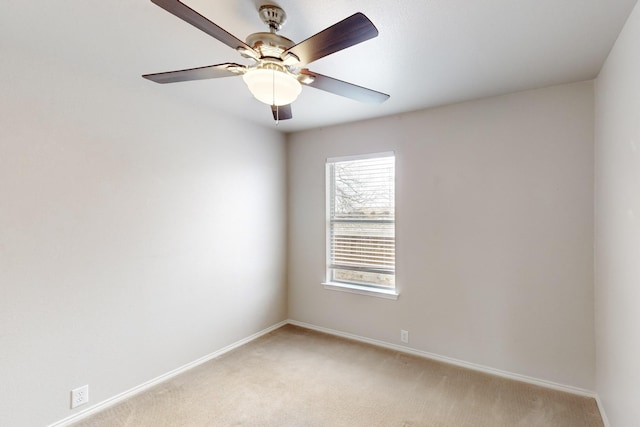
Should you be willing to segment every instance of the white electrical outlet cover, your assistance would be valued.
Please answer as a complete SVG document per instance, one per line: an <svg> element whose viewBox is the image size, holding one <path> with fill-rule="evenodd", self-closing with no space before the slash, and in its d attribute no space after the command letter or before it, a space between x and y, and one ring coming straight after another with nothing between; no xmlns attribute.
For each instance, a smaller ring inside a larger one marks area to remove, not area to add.
<svg viewBox="0 0 640 427"><path fill-rule="evenodd" d="M71 407L72 409L85 404L89 401L89 385L84 385L84 386L71 390Z"/></svg>

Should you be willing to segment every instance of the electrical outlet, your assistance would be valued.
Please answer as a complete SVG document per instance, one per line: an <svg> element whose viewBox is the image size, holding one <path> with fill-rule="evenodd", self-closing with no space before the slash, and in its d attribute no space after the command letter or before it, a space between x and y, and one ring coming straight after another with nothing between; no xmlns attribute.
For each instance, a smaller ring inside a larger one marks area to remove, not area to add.
<svg viewBox="0 0 640 427"><path fill-rule="evenodd" d="M72 409L85 404L89 401L89 385L84 385L84 386L71 390L71 407Z"/></svg>
<svg viewBox="0 0 640 427"><path fill-rule="evenodd" d="M401 342L406 343L410 342L409 341L409 332L405 330L401 330L401 337L400 335Z"/></svg>

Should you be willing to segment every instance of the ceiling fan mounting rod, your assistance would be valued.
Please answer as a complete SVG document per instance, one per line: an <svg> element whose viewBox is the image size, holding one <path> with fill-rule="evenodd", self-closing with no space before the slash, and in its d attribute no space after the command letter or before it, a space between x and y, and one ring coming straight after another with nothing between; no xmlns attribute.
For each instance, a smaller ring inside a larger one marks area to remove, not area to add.
<svg viewBox="0 0 640 427"><path fill-rule="evenodd" d="M259 9L259 14L263 22L269 26L271 32L275 33L280 30L286 21L286 14L283 9L275 5L265 4L267 5L262 5Z"/></svg>

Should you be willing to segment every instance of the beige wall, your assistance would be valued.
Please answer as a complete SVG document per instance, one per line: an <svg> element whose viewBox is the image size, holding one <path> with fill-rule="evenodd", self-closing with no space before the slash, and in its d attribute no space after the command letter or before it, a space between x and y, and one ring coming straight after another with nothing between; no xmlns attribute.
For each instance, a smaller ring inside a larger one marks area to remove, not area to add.
<svg viewBox="0 0 640 427"><path fill-rule="evenodd" d="M594 386L593 287L593 89L591 81L514 94L364 122L291 134L288 143L289 197L289 316L294 320L399 345L400 329L409 330L411 348L557 383L592 390ZM396 154L397 186L397 281L401 294L398 301L326 290L320 285L324 276L324 162L327 157L394 150Z"/></svg>
<svg viewBox="0 0 640 427"><path fill-rule="evenodd" d="M0 70L0 376L0 425L44 425L75 413L68 408L70 388L89 383L92 405L223 347L286 318L285 237L289 233L289 318L399 345L399 329L410 330L410 347L502 370L586 389L595 388L593 329L593 88L590 82L553 87L369 121L290 134L287 154L281 134L161 96L152 86L107 79L96 73L6 48ZM638 128L638 12L637 7L598 80L596 94L597 391L601 393L613 425L628 425L639 417L633 397L638 395L640 346L634 302L638 300L636 200ZM398 187L398 301L324 290L324 158L388 150L396 150ZM289 230L285 228L285 171L289 167Z"/></svg>
<svg viewBox="0 0 640 427"><path fill-rule="evenodd" d="M116 81L74 65L8 49L3 49L0 84L0 426L43 426L78 412L69 409L69 390L87 383L90 387L90 404L98 403L286 319L285 245L286 223L285 143L281 134L161 96L159 88L133 74L128 81Z"/></svg>
<svg viewBox="0 0 640 427"><path fill-rule="evenodd" d="M623 427L638 425L640 418L640 300L640 6L636 6L596 81L596 106L595 229L597 381L597 388L612 426Z"/></svg>

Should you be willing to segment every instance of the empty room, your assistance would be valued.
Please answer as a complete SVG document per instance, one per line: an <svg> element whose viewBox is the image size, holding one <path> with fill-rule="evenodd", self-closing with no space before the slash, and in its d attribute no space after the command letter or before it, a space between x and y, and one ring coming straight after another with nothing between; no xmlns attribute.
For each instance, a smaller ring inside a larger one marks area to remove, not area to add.
<svg viewBox="0 0 640 427"><path fill-rule="evenodd" d="M36 2L4 0L0 8L0 426L594 426L633 427L640 421L640 117L640 8L635 0L338 1L248 0L144 0Z"/></svg>

